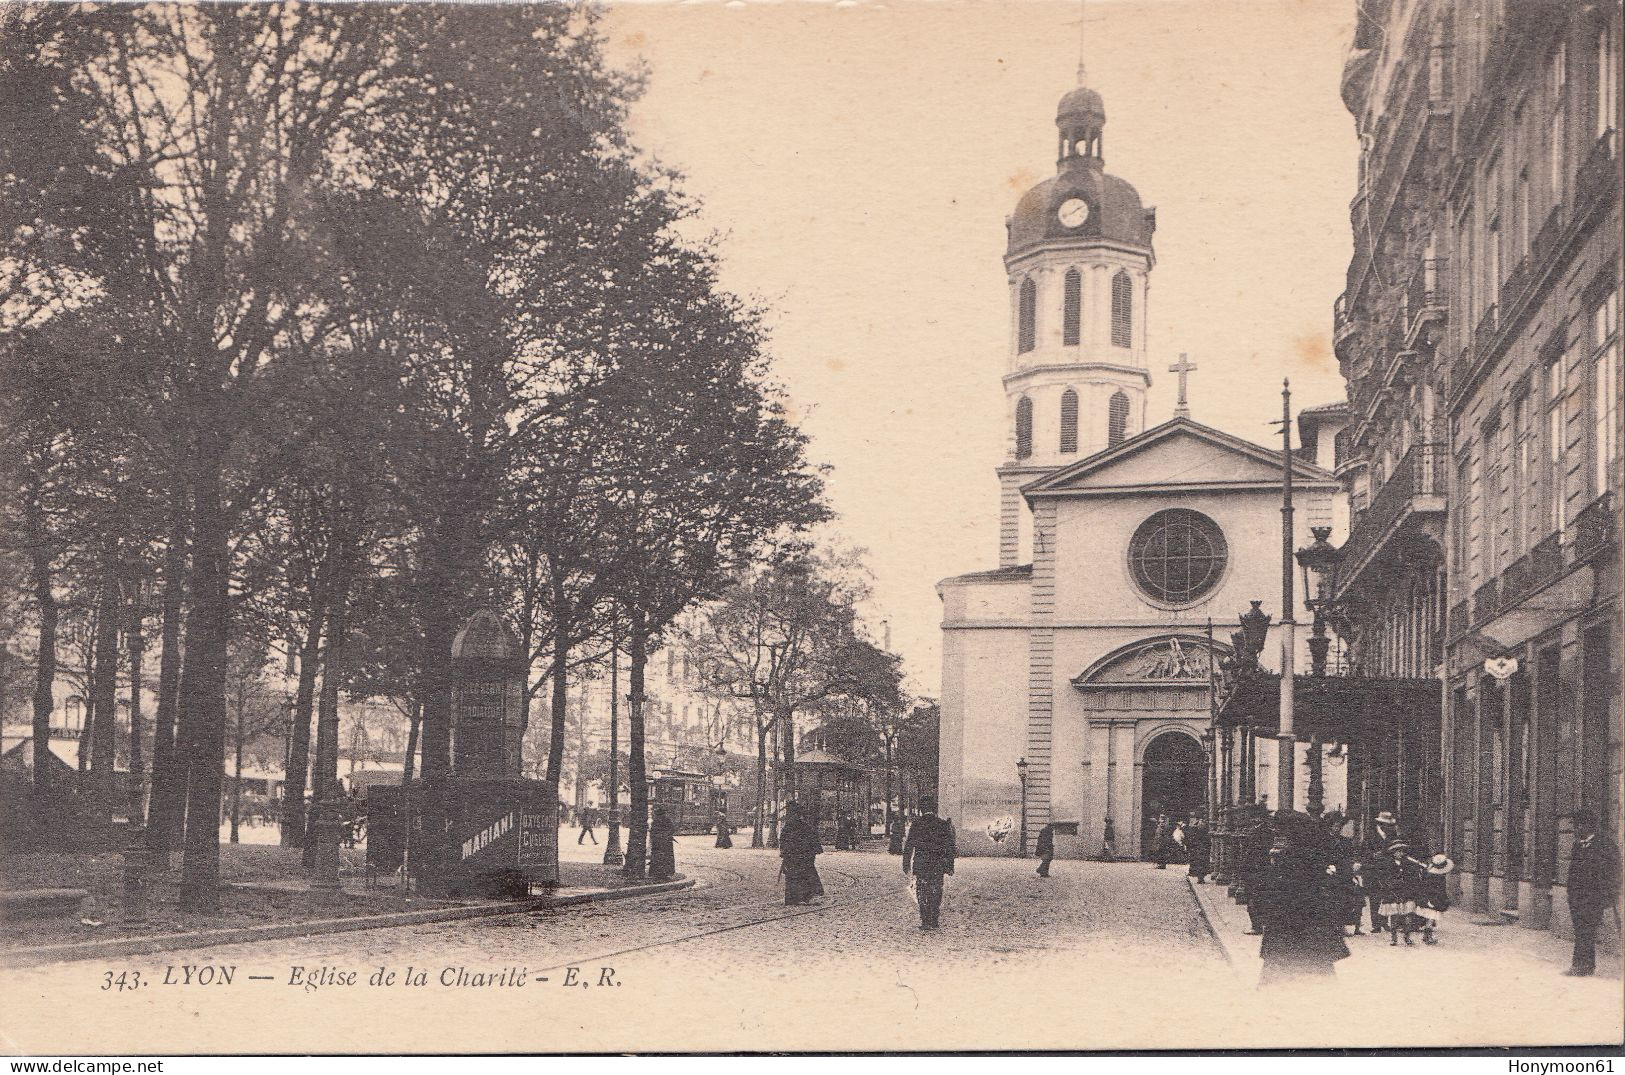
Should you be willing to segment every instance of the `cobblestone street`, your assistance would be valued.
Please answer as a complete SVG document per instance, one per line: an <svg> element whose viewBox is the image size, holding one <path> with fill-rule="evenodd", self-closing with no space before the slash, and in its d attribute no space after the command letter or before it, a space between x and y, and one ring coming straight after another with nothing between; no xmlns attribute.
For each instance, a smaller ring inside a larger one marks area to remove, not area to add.
<svg viewBox="0 0 1625 1075"><path fill-rule="evenodd" d="M7 972L3 1004L40 1038L7 1043L20 1051L130 1051L148 1034L171 1051L335 1051L714 1050L1200 1047L1398 1042L1395 1035L1460 1041L1582 1040L1596 1028L1597 1003L1543 1011L1540 1027L1522 1025L1517 1011L1483 1009L1484 987L1459 994L1423 977L1385 990L1351 989L1344 995L1286 998L1255 993L1249 968L1231 967L1202 917L1181 870L1159 871L1146 865L1058 862L1049 881L1033 876L1030 862L967 858L950 881L941 932L921 934L895 856L832 852L819 860L828 898L812 909L782 906L772 851L712 851L707 837L681 839L678 868L702 883L690 892L547 913L167 953L118 962L62 964ZM167 967L236 965L232 985L163 985ZM356 974L355 985L289 986L292 967ZM500 977L508 967L525 967L525 985L457 985L457 969ZM151 984L131 993L102 992L105 973L138 968ZM90 1010L127 1010L102 1022L50 1019L44 1013ZM1428 974L1449 973L1452 953L1430 949ZM367 979L381 967L398 975L394 985L369 988ZM408 966L428 974L424 986L401 984Z"/></svg>

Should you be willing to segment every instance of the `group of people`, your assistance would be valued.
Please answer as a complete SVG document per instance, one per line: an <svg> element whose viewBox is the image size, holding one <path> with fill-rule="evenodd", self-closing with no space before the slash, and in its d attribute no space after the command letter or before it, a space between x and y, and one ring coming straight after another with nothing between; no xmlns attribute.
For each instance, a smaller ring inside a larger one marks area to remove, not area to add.
<svg viewBox="0 0 1625 1075"><path fill-rule="evenodd" d="M1342 833L1347 818L1336 812L1317 819L1294 811L1265 812L1261 806L1248 821L1240 841L1236 877L1250 917L1250 934L1261 935L1262 984L1332 974L1334 964L1349 955L1345 937L1363 935L1362 918L1368 915L1370 936L1388 938L1390 946L1413 945L1413 935L1420 931L1424 945L1438 944L1440 928L1451 905L1448 878L1456 866L1445 853L1431 853L1417 835L1404 835L1391 810L1378 813L1362 846ZM1594 973L1596 934L1605 910L1617 900L1619 879L1618 851L1600 830L1595 813L1584 809L1572 815L1575 838L1567 879L1567 894L1575 936L1570 976L1586 976Z"/></svg>
<svg viewBox="0 0 1625 1075"><path fill-rule="evenodd" d="M1159 869L1164 869L1170 864L1187 863L1191 877L1203 884L1211 871L1211 834L1204 819L1193 813L1183 820L1159 813L1153 828L1151 843L1151 857Z"/></svg>

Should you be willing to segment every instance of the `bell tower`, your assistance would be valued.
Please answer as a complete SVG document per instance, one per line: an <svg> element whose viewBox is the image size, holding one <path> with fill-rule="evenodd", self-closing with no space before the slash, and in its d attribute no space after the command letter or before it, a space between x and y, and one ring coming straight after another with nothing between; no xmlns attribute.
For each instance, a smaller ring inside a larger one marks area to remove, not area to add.
<svg viewBox="0 0 1625 1075"><path fill-rule="evenodd" d="M1011 308L1009 351L1003 378L1008 436L1006 457L998 468L1001 490L1000 566L1018 564L1024 555L1020 487L1039 475L1108 448L1143 431L1149 375L1145 321L1155 219L1129 183L1104 171L1103 136L1106 114L1101 94L1085 85L1080 64L1079 85L1060 98L1055 119L1059 139L1056 173L1024 194L1007 222L1006 268Z"/></svg>

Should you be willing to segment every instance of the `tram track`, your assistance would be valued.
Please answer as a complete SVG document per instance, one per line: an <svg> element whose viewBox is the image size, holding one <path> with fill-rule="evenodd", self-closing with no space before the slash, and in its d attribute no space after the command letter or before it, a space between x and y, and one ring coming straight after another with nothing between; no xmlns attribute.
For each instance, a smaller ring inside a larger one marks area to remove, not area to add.
<svg viewBox="0 0 1625 1075"><path fill-rule="evenodd" d="M592 954L536 969L537 974L561 971L570 967L683 944L718 935L829 912L838 908L856 907L883 898L895 898L907 885L888 885L876 878L877 891L862 895L830 896L828 902L807 906L788 907L777 901L739 908L748 915L742 920L728 922L610 951ZM730 875L735 881L730 887L744 887L749 879L745 874L723 867L699 863L689 863L684 866L691 870L705 870ZM862 889L865 880L847 871L826 867L820 875L838 877L847 889ZM750 914L754 911L765 911L770 913Z"/></svg>

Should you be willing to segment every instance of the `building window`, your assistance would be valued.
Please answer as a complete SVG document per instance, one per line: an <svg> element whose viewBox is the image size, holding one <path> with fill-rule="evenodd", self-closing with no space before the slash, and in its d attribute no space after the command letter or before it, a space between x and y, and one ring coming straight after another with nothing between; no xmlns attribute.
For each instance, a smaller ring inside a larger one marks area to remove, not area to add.
<svg viewBox="0 0 1625 1075"><path fill-rule="evenodd" d="M1560 352L1552 356L1546 367L1546 408L1544 438L1545 453L1541 485L1545 504L1548 533L1561 532L1566 522L1566 505L1563 486L1565 438L1564 434L1565 358Z"/></svg>
<svg viewBox="0 0 1625 1075"><path fill-rule="evenodd" d="M1075 390L1068 388L1061 397L1059 451L1064 454L1078 452L1078 428L1079 406L1078 394Z"/></svg>
<svg viewBox="0 0 1625 1075"><path fill-rule="evenodd" d="M1120 389L1109 399L1108 416L1108 447L1113 447L1121 443L1126 437L1129 408L1129 399Z"/></svg>
<svg viewBox="0 0 1625 1075"><path fill-rule="evenodd" d="M1026 459L1032 455L1032 431L1033 405L1030 398L1023 396L1018 401L1016 407L1015 432L1016 438L1016 459Z"/></svg>
<svg viewBox="0 0 1625 1075"><path fill-rule="evenodd" d="M1206 596L1217 586L1227 561L1227 544L1220 528L1206 515L1187 509L1167 509L1154 514L1139 526L1131 539L1129 557L1132 576L1137 586L1155 600L1171 604L1188 604Z"/></svg>
<svg viewBox="0 0 1625 1075"><path fill-rule="evenodd" d="M1492 426L1485 431L1482 441L1484 451L1489 455L1484 464L1486 479L1485 501L1482 519L1483 527L1482 547L1484 578L1492 577L1499 571L1503 543L1500 538L1507 486L1507 466L1509 457L1508 428L1497 412L1491 417Z"/></svg>
<svg viewBox="0 0 1625 1075"><path fill-rule="evenodd" d="M1080 343L1081 327L1081 275L1076 268L1067 270L1064 279L1063 318L1063 344L1067 346L1075 346Z"/></svg>
<svg viewBox="0 0 1625 1075"><path fill-rule="evenodd" d="M1620 387L1619 292L1611 289L1592 313L1591 403L1592 407L1592 490L1596 497L1617 487L1618 479L1621 407L1619 397Z"/></svg>
<svg viewBox="0 0 1625 1075"><path fill-rule="evenodd" d="M1511 492L1511 505L1513 509L1511 551L1521 554L1528 548L1529 515L1528 506L1531 478L1530 468L1532 455L1531 432L1529 425L1529 401L1526 384L1521 387L1512 404L1512 427L1513 449Z"/></svg>
<svg viewBox="0 0 1625 1075"><path fill-rule="evenodd" d="M1551 102L1549 157L1551 204L1555 207L1563 202L1565 191L1565 163L1567 142L1565 127L1567 113L1565 103L1567 85L1566 70L1566 45L1560 41L1553 53L1548 77Z"/></svg>
<svg viewBox="0 0 1625 1075"><path fill-rule="evenodd" d="M1469 444L1462 447L1466 454L1457 465L1457 494L1460 510L1455 512L1454 545L1455 573L1465 590L1470 589L1471 542L1473 530L1472 523L1476 493L1476 473L1474 446Z"/></svg>
<svg viewBox="0 0 1625 1075"><path fill-rule="evenodd" d="M1132 346L1133 301L1132 282L1126 270L1120 270L1112 280L1112 344L1116 347L1127 348Z"/></svg>
<svg viewBox="0 0 1625 1075"><path fill-rule="evenodd" d="M1596 134L1599 139L1619 128L1618 99L1621 75L1620 24L1611 16L1609 6L1603 6L1602 25L1598 32L1597 65Z"/></svg>
<svg viewBox="0 0 1625 1075"><path fill-rule="evenodd" d="M1019 290L1018 315L1018 353L1026 353L1032 351L1036 344L1036 284L1030 277L1022 281Z"/></svg>

